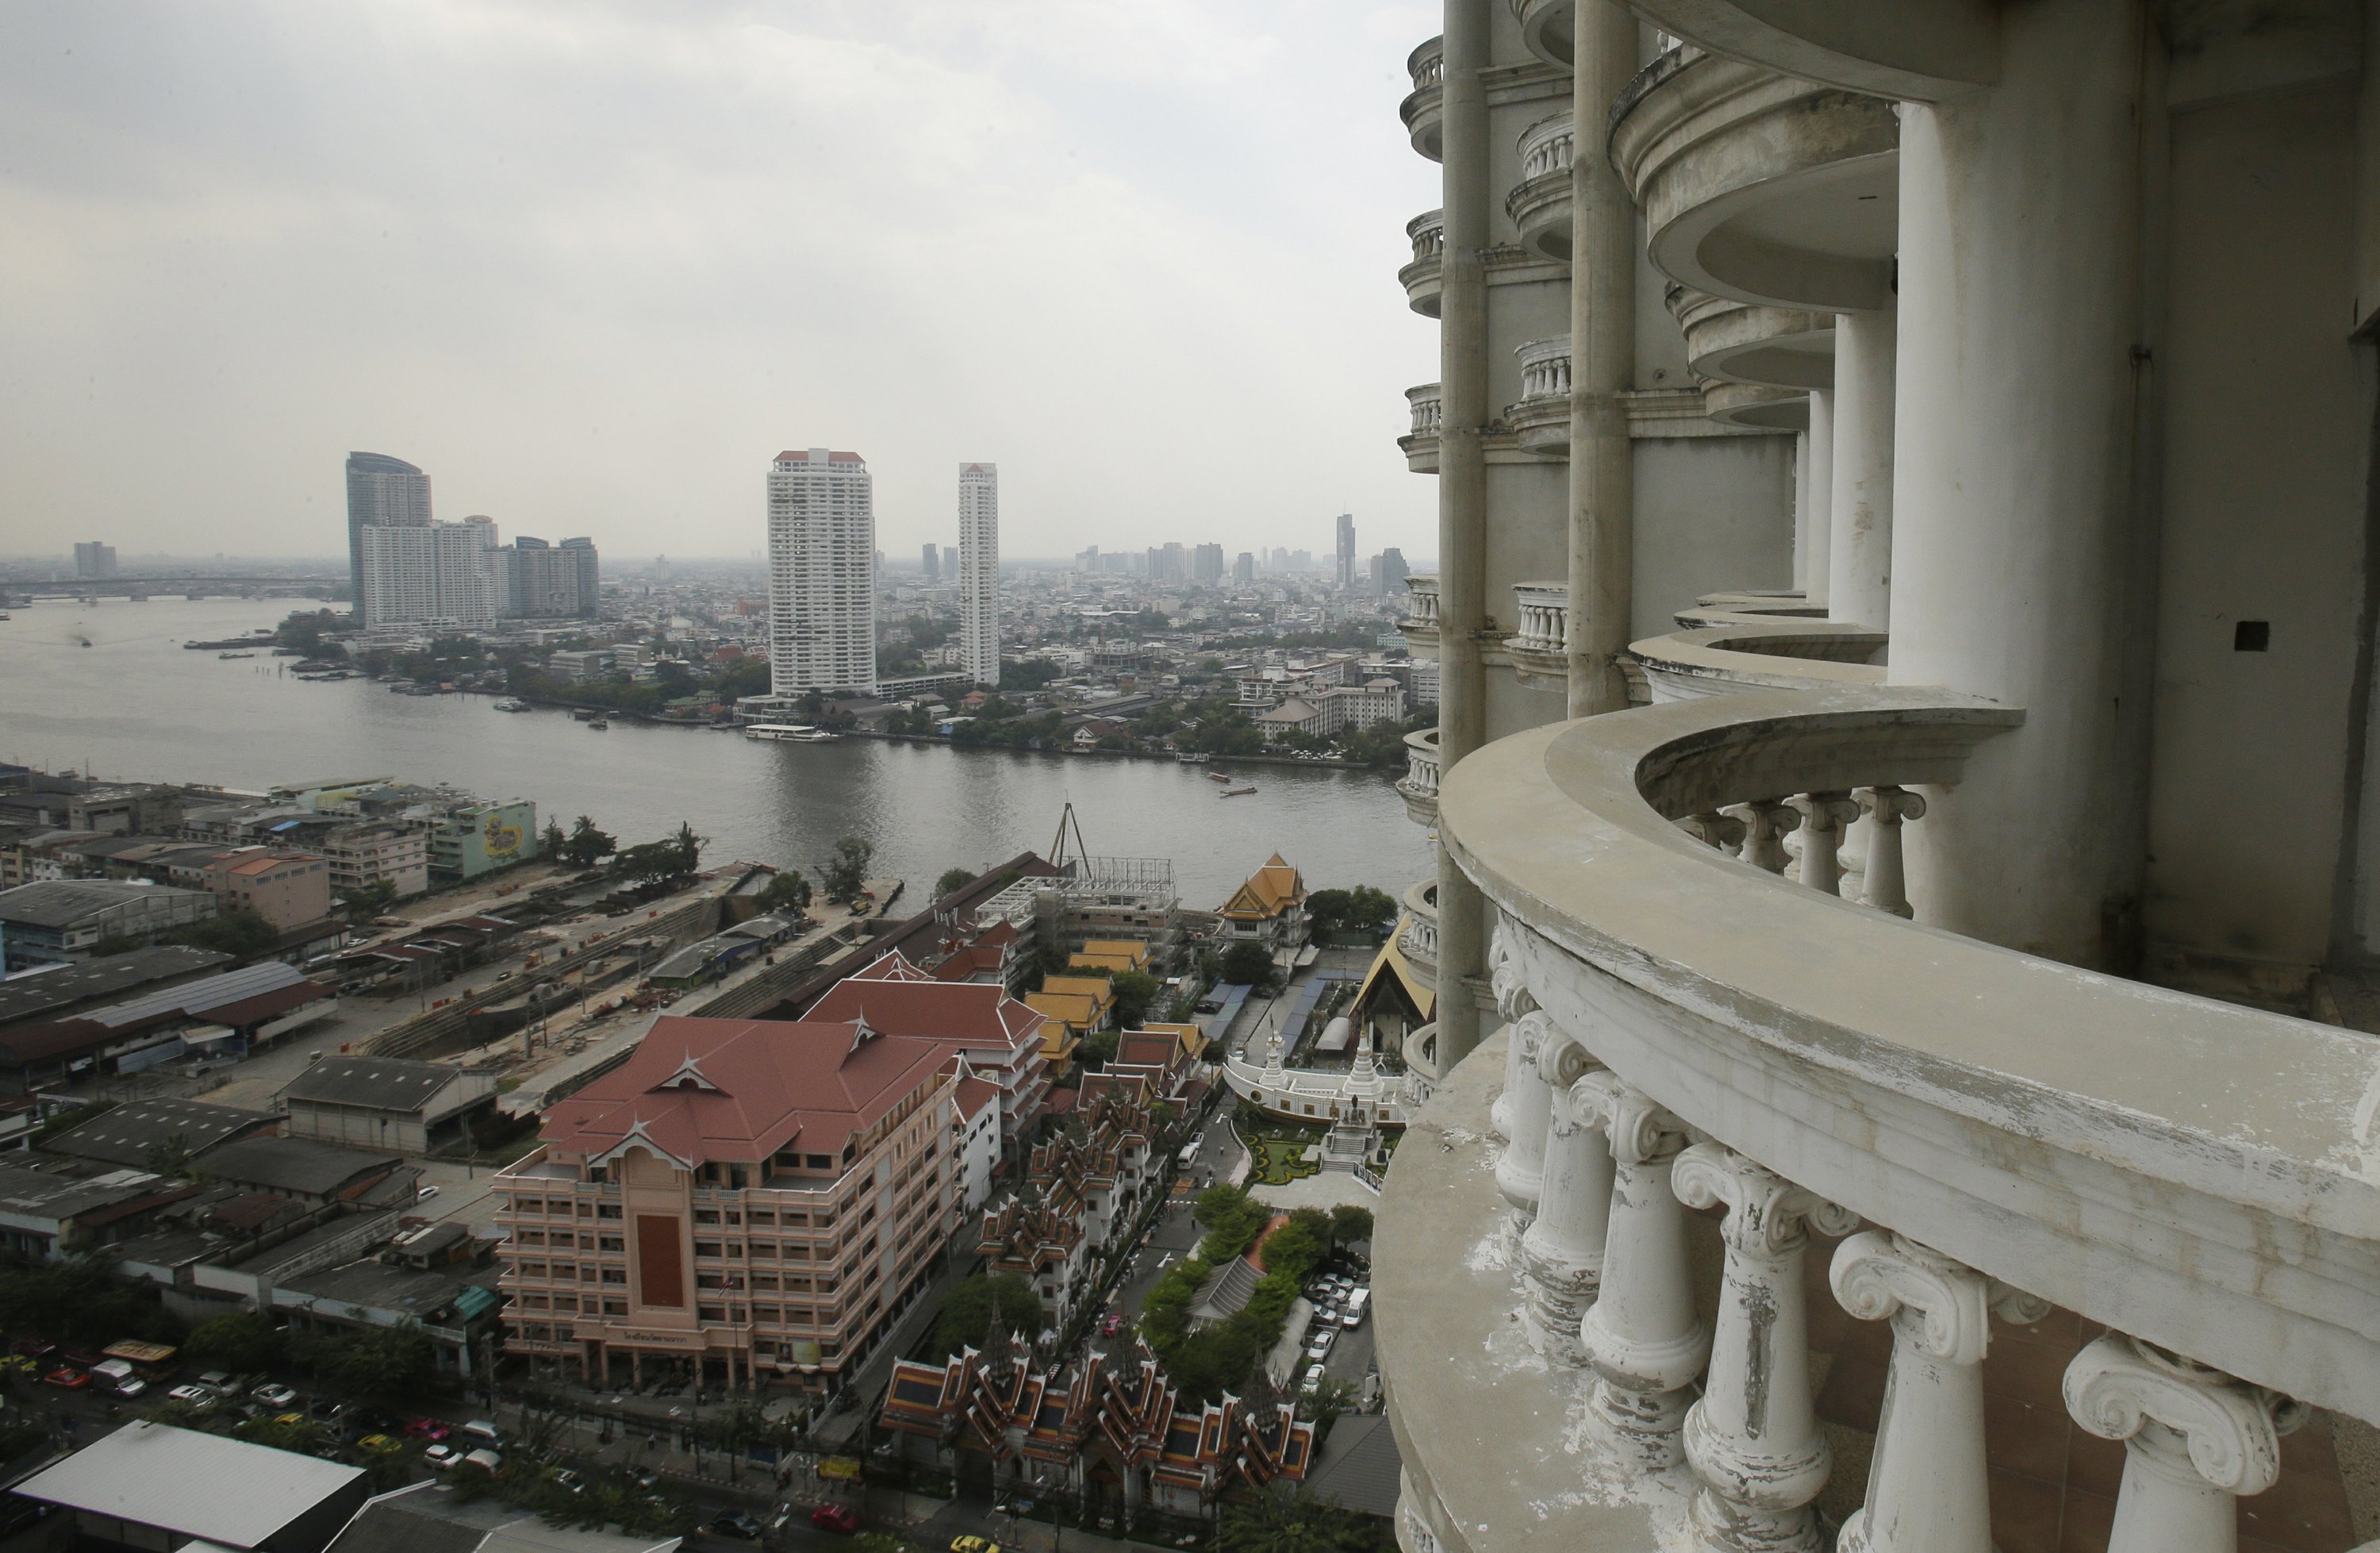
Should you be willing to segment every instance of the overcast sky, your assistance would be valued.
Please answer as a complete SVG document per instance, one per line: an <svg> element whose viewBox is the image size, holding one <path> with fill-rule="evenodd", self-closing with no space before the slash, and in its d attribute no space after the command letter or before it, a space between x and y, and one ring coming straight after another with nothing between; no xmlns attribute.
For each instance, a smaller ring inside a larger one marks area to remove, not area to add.
<svg viewBox="0 0 2380 1553"><path fill-rule="evenodd" d="M828 446L868 457L887 553L954 538L956 464L984 459L1001 465L1004 552L1025 557L1174 541L1330 549L1331 516L1352 509L1363 548L1435 555L1434 482L1403 469L1404 386L1437 377L1434 325L1408 312L1396 280L1407 218L1437 204L1436 168L1407 148L1396 116L1409 48L1436 31L1436 6L1350 0L899 0L516 4L399 0L200 5L12 0L0 9L0 554L63 553L70 538L106 538L127 552L343 555L343 456L353 447L396 454L430 471L439 517L492 514L506 534L589 534L618 557L745 556L761 545L765 465L780 447Z"/></svg>

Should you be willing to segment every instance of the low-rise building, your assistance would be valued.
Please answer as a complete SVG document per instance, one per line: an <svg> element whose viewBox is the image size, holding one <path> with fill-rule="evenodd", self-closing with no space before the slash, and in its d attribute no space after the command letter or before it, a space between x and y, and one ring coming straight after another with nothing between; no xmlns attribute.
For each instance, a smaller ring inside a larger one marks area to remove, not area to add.
<svg viewBox="0 0 2380 1553"><path fill-rule="evenodd" d="M332 911L331 866L322 855L257 847L221 852L207 864L208 887L223 909L249 910L284 934L325 921Z"/></svg>
<svg viewBox="0 0 2380 1553"><path fill-rule="evenodd" d="M71 965L54 965L34 975L13 977L0 984L0 1033L31 1021L54 1021L71 1017L79 1011L195 981L229 964L232 957L222 952L182 946L158 946Z"/></svg>
<svg viewBox="0 0 2380 1553"><path fill-rule="evenodd" d="M425 1155L456 1141L468 1141L474 1122L493 1113L497 1082L494 1076L443 1063L340 1053L322 1057L282 1087L276 1101L286 1116L285 1130L288 1136L407 1155Z"/></svg>
<svg viewBox="0 0 2380 1553"><path fill-rule="evenodd" d="M153 944L162 935L215 914L216 901L206 892L168 887L142 882L56 879L0 891L0 971L11 974L45 964L76 963L92 959L102 943Z"/></svg>
<svg viewBox="0 0 2380 1553"><path fill-rule="evenodd" d="M34 1157L18 1153L0 1167L0 1254L24 1261L49 1261L68 1257L138 1232L151 1217L169 1204L197 1192L197 1187L173 1181L140 1168L91 1172L56 1161L41 1168L12 1162Z"/></svg>
<svg viewBox="0 0 2380 1553"><path fill-rule="evenodd" d="M319 842L330 867L330 884L334 896L386 884L400 898L421 894L429 888L429 833L420 825L389 822L371 822L341 826L325 834Z"/></svg>
<svg viewBox="0 0 2380 1553"><path fill-rule="evenodd" d="M353 1203L363 1199L405 1170L402 1159L393 1153L366 1151L285 1136L253 1136L216 1146L190 1166L191 1172L204 1179L316 1205Z"/></svg>
<svg viewBox="0 0 2380 1553"><path fill-rule="evenodd" d="M875 1031L934 1042L945 1058L964 1053L973 1072L999 1087L1003 1150L1017 1153L1039 1115L1051 1083L1043 1050L1043 1016L992 984L942 984L897 953L886 956L833 987L809 1010L807 1019L830 1021L858 1020Z"/></svg>
<svg viewBox="0 0 2380 1553"><path fill-rule="evenodd" d="M795 1021L659 1019L625 1064L548 1110L540 1148L498 1174L510 1352L557 1362L602 1385L643 1378L649 1369L695 1374L722 1385L777 1380L820 1391L838 1390L926 1285L952 1227L958 1180L954 1121L957 1069L945 1044L886 1032L869 1019Z"/></svg>
<svg viewBox="0 0 2380 1553"><path fill-rule="evenodd" d="M94 1544L138 1548L228 1550L232 1553L322 1553L370 1497L369 1480L362 1468L143 1419L125 1425L15 1486L16 1495L67 1510L77 1530Z"/></svg>
<svg viewBox="0 0 2380 1553"><path fill-rule="evenodd" d="M24 1020L0 1029L0 1093L27 1093L79 1073L135 1073L181 1060L233 1059L273 1044L338 1009L332 991L277 960L264 962L179 983L104 1006L75 1005L62 1018Z"/></svg>
<svg viewBox="0 0 2380 1553"><path fill-rule="evenodd" d="M504 802L475 802L457 805L440 816L429 832L431 875L437 882L452 883L479 877L503 867L537 858L540 844L535 802L522 799Z"/></svg>
<svg viewBox="0 0 2380 1553"><path fill-rule="evenodd" d="M1292 954L1307 942L1309 928L1306 906L1307 893L1298 870L1277 852L1240 887L1218 912L1226 945L1254 941L1277 958Z"/></svg>
<svg viewBox="0 0 2380 1553"><path fill-rule="evenodd" d="M61 1155L103 1164L172 1173L214 1147L270 1130L276 1120L271 1114L168 1095L124 1101L88 1121L42 1139L40 1152Z"/></svg>

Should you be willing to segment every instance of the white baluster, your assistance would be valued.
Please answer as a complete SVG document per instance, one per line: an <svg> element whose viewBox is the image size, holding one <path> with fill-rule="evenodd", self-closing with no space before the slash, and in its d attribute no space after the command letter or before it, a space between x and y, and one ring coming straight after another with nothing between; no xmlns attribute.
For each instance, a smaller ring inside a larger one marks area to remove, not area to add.
<svg viewBox="0 0 2380 1553"><path fill-rule="evenodd" d="M1523 1238L1522 1253L1527 1282L1525 1314L1533 1341L1554 1362L1576 1367L1586 1363L1579 1334L1583 1317L1595 1298L1603 1259L1614 1174L1613 1163L1592 1092L1584 1096L1589 1109L1583 1113L1573 1086L1602 1067L1572 1034L1557 1028L1540 1047L1536 1064L1548 1083L1549 1119L1537 1213Z"/></svg>
<svg viewBox="0 0 2380 1553"><path fill-rule="evenodd" d="M1711 1347L1711 1329L1697 1313L1691 1279L1683 1207L1672 1189L1671 1168L1686 1139L1683 1123L1607 1071L1588 1074L1572 1086L1571 1097L1582 1117L1600 1116L1615 1168L1598 1294L1581 1324L1581 1345L1597 1377L1590 1405L1619 1448L1647 1470L1674 1466L1682 1458L1681 1438L1691 1385L1703 1369Z"/></svg>
<svg viewBox="0 0 2380 1553"><path fill-rule="evenodd" d="M1742 860L1773 874L1782 874L1789 861L1782 838L1800 823L1800 815L1789 802L1781 800L1762 800L1726 807L1722 812L1742 822L1747 828L1741 853Z"/></svg>
<svg viewBox="0 0 2380 1553"><path fill-rule="evenodd" d="M1864 1507L1844 1522L1838 1553L1992 1553L1981 1366L1989 1341L1989 1316L1995 1309L2017 1322L2037 1320L2047 1314L2047 1303L2000 1284L1907 1238L1869 1229L1842 1241L1833 1257L1829 1278L1840 1303L1859 1320L1890 1320L1894 1345Z"/></svg>
<svg viewBox="0 0 2380 1553"><path fill-rule="evenodd" d="M1498 1011L1509 1023L1537 1009L1536 1000L1522 983L1519 963L1511 951L1506 936L1511 928L1500 922L1491 954L1490 984ZM1513 1135L1511 1116L1512 1099L1522 1082L1522 1048L1516 1033L1507 1042L1504 1086L1491 1101L1489 1111L1490 1129L1495 1135L1510 1141ZM1424 786L1417 752L1409 776L1417 790Z"/></svg>
<svg viewBox="0 0 2380 1553"><path fill-rule="evenodd" d="M1865 871L1861 896L1862 903L1906 918L1913 915L1907 895L1900 825L1905 821L1922 818L1926 811L1925 800L1919 794L1889 784L1869 789L1868 811L1870 821Z"/></svg>
<svg viewBox="0 0 2380 1553"><path fill-rule="evenodd" d="M1691 835L1704 843L1730 855L1739 853L1746 836L1748 827L1742 819L1715 810L1690 816L1677 823Z"/></svg>
<svg viewBox="0 0 2380 1553"><path fill-rule="evenodd" d="M2278 1434L2305 1416L2300 1405L2129 1337L2110 1333L2087 1345L2068 1366L2062 1389L2071 1415L2088 1432L2125 1442L2128 1453L2107 1553L2236 1553L2236 1498L2262 1492L2275 1482L2278 1469Z"/></svg>
<svg viewBox="0 0 2380 1553"><path fill-rule="evenodd" d="M1682 1203L1696 1208L1724 1206L1725 1265L1705 1394L1688 1412L1683 1437L1687 1459L1700 1482L1691 1517L1701 1547L1724 1553L1818 1553L1822 1539L1809 1506L1827 1483L1832 1454L1816 1426L1808 1376L1805 1302L1800 1269L1812 1226L1839 1234L1856 1225L1855 1217L1717 1143L1703 1143L1685 1149L1673 1168L1673 1186Z"/></svg>
<svg viewBox="0 0 2380 1553"><path fill-rule="evenodd" d="M1846 792L1815 792L1797 796L1790 801L1802 816L1800 882L1825 894L1840 894L1840 881L1839 855L1846 826L1859 817L1860 810Z"/></svg>
<svg viewBox="0 0 2380 1553"><path fill-rule="evenodd" d="M1516 1067L1507 1064L1514 1077L1506 1093L1506 1116L1509 1143L1496 1163L1495 1177L1500 1192L1511 1206L1515 1229L1525 1230L1537 1213L1552 1094L1537 1066L1538 1052L1552 1029L1550 1018L1540 1010L1533 1010L1513 1022L1507 1034L1511 1046L1520 1051Z"/></svg>

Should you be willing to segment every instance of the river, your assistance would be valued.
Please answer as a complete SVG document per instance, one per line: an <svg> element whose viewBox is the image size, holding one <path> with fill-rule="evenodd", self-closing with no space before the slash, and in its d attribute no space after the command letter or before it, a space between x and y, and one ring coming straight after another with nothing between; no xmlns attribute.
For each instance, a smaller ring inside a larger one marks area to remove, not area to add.
<svg viewBox="0 0 2380 1553"><path fill-rule="evenodd" d="M555 711L504 715L482 696L401 697L369 680L304 683L280 672L292 659L225 660L181 646L276 624L302 601L41 602L0 623L0 762L88 771L105 779L211 783L243 789L332 776L384 776L537 801L542 817L589 814L625 844L655 838L686 821L711 841L708 855L799 866L813 874L838 837L857 836L875 846L874 873L903 875L916 892L953 865L982 865L1050 845L1069 800L1094 853L1171 858L1184 905L1211 910L1276 849L1301 868L1311 888L1372 884L1397 895L1433 868L1426 833L1406 817L1389 774L1254 767L1255 794L1225 801L1201 770L1163 762L953 749L856 739L809 745L760 742L720 732L621 723L596 733Z"/></svg>

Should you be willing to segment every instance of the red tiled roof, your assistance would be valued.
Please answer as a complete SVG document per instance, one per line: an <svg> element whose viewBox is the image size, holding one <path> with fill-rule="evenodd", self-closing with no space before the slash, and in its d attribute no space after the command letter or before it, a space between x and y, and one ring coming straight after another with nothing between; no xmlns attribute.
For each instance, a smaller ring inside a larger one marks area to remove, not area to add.
<svg viewBox="0 0 2380 1553"><path fill-rule="evenodd" d="M1071 1088L1053 1088L1047 1096L1043 1108L1045 1116L1062 1116L1074 1109L1078 1098L1078 1092Z"/></svg>
<svg viewBox="0 0 2380 1553"><path fill-rule="evenodd" d="M1038 1038L1042 1016L1007 995L1004 987L990 984L947 984L928 980L888 980L877 974L881 960L866 973L847 979L830 990L804 1017L812 1021L841 1021L864 1018L869 1027L892 1034L953 1042L965 1046L993 1047L1008 1052ZM887 957L914 974L917 968L895 956Z"/></svg>
<svg viewBox="0 0 2380 1553"><path fill-rule="evenodd" d="M970 1075L959 1081L956 1092L957 1113L963 1118L971 1119L986 1107L996 1104L1000 1092L996 1085Z"/></svg>
<svg viewBox="0 0 2380 1553"><path fill-rule="evenodd" d="M1119 1037L1118 1047L1111 1066L1166 1068L1171 1064L1179 1051L1179 1038L1171 1033L1143 1030L1128 1032Z"/></svg>
<svg viewBox="0 0 2380 1553"><path fill-rule="evenodd" d="M920 1086L935 1082L947 1055L932 1043L877 1032L850 1021L737 1021L662 1016L625 1064L549 1109L541 1134L550 1144L601 1156L637 1133L687 1165L714 1160L758 1162L787 1148L837 1156L853 1135L872 1125Z"/></svg>

